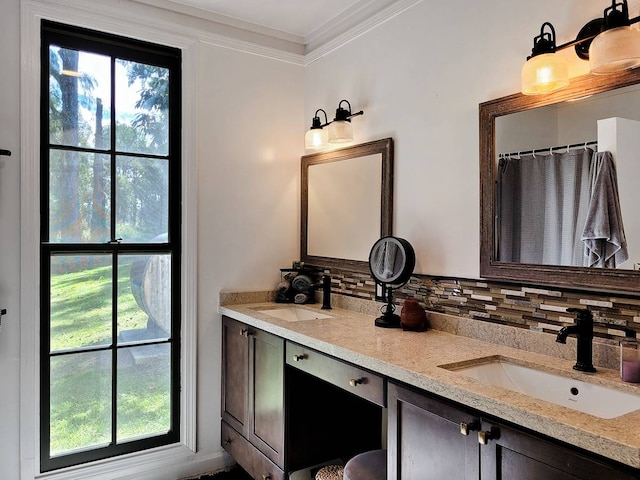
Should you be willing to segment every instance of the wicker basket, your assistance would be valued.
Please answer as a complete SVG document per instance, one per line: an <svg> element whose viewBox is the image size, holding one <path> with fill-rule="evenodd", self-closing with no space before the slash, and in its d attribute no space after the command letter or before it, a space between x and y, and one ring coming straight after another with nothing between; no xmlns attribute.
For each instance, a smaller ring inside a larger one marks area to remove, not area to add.
<svg viewBox="0 0 640 480"><path fill-rule="evenodd" d="M316 474L315 480L343 480L344 467L340 465L330 465L321 468Z"/></svg>

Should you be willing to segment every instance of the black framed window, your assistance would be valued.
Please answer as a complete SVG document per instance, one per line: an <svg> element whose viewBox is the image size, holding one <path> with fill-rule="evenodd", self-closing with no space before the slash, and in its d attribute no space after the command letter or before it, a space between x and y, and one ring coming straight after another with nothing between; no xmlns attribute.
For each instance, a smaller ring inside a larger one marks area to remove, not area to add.
<svg viewBox="0 0 640 480"><path fill-rule="evenodd" d="M180 399L181 149L181 51L172 48L43 20L41 30L41 211L40 254L41 268L40 409L41 471L48 471L180 441Z"/></svg>

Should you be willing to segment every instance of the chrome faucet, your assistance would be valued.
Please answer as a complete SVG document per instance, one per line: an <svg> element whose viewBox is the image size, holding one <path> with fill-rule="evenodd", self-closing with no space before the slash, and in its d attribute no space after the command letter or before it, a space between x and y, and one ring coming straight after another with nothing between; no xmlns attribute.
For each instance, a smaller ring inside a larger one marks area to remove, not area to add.
<svg viewBox="0 0 640 480"><path fill-rule="evenodd" d="M322 275L322 282L312 285L313 288L322 287L322 293L323 291L322 300L322 305L321 309L332 309L331 304L331 277L328 275Z"/></svg>
<svg viewBox="0 0 640 480"><path fill-rule="evenodd" d="M564 327L557 334L556 342L566 344L566 338L570 335L575 334L577 338L577 361L573 369L584 372L595 372L596 370L592 363L593 320L592 312L587 309L569 308L565 311L569 313L576 313L576 324Z"/></svg>

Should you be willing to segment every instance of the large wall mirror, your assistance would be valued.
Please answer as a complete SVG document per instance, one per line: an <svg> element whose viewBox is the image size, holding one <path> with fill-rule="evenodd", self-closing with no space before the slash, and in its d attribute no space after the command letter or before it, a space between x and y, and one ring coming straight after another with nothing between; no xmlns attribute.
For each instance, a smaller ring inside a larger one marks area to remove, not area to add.
<svg viewBox="0 0 640 480"><path fill-rule="evenodd" d="M640 69L613 76L585 76L574 79L568 88L548 95L536 96L513 95L483 103L480 107L481 254L480 272L482 277L605 291L640 292L640 217L637 213L640 199Z"/></svg>
<svg viewBox="0 0 640 480"><path fill-rule="evenodd" d="M381 237L392 235L393 195L393 141L388 138L336 150L303 156L301 160L301 260L312 265L348 268L359 271L368 271L368 255L373 244Z"/></svg>

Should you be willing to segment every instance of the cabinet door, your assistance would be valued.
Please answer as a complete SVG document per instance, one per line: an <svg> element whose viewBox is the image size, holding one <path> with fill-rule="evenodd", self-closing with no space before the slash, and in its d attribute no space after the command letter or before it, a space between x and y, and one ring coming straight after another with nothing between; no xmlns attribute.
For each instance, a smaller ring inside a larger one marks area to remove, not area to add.
<svg viewBox="0 0 640 480"><path fill-rule="evenodd" d="M248 406L249 354L248 328L244 324L223 316L222 332L222 419L240 433L246 436L248 432Z"/></svg>
<svg viewBox="0 0 640 480"><path fill-rule="evenodd" d="M257 447L272 461L283 468L284 464L284 345L283 339L263 331L252 329L250 333L249 370L249 409L250 415L248 440Z"/></svg>
<svg viewBox="0 0 640 480"><path fill-rule="evenodd" d="M258 450L247 440L235 430L229 426L223 421L221 424L221 432L224 448L245 471L250 474L252 478L259 480L265 479L274 480L285 480L287 477L283 471Z"/></svg>
<svg viewBox="0 0 640 480"><path fill-rule="evenodd" d="M445 479L466 480L479 480L479 448L476 431L480 425L479 419L438 400L390 383L388 389L388 480L441 480Z"/></svg>
<svg viewBox="0 0 640 480"><path fill-rule="evenodd" d="M481 459L482 480L541 480L627 480L638 479L637 475L628 474L580 454L566 447L560 446L512 428L495 423L491 424L483 421L482 432L492 432L487 444L480 447Z"/></svg>

